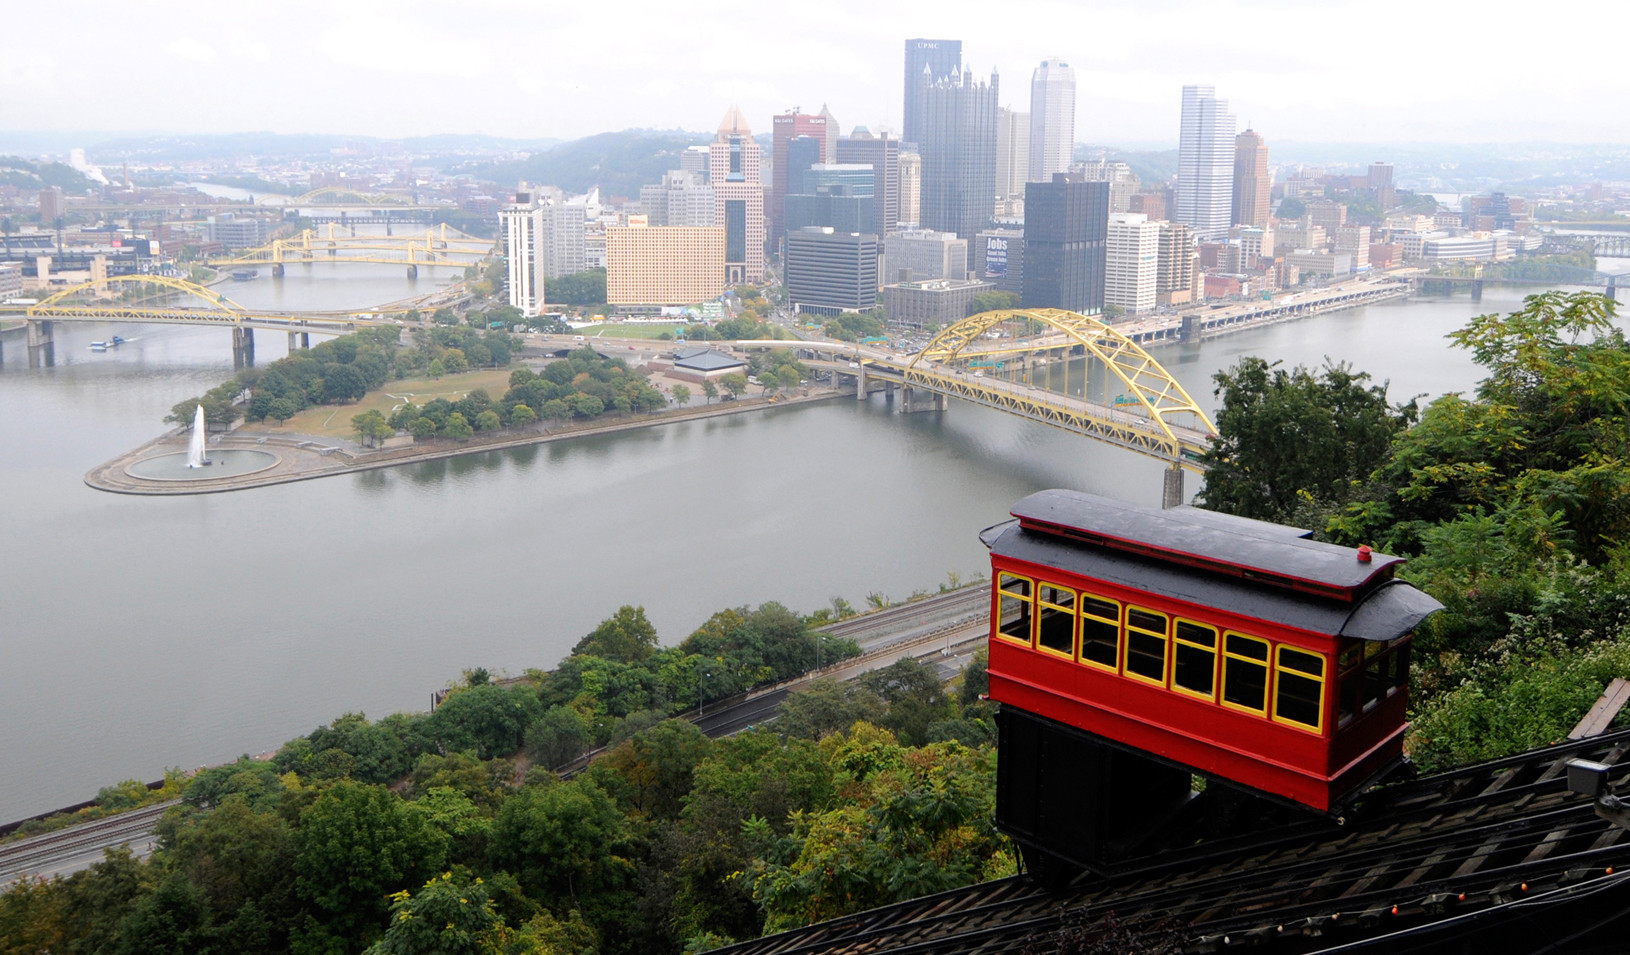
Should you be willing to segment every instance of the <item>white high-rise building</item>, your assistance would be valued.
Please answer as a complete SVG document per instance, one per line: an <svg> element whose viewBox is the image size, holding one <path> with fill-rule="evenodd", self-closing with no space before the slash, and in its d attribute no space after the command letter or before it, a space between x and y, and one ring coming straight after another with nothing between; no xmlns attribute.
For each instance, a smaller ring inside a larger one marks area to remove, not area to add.
<svg viewBox="0 0 1630 955"><path fill-rule="evenodd" d="M1173 220L1188 225L1200 242L1214 241L1226 238L1231 222L1235 137L1235 121L1226 101L1216 99L1213 86L1183 86L1178 179Z"/></svg>
<svg viewBox="0 0 1630 955"><path fill-rule="evenodd" d="M997 125L997 169L994 195L999 200L1014 198L1022 198L1030 167L1030 114L999 107Z"/></svg>
<svg viewBox="0 0 1630 955"><path fill-rule="evenodd" d="M921 176L922 166L920 154L913 152L900 152L898 159L900 199L898 225L899 229L914 228L920 225L921 215Z"/></svg>
<svg viewBox="0 0 1630 955"><path fill-rule="evenodd" d="M1028 180L1034 182L1051 182L1054 173L1068 171L1072 163L1075 137L1075 77L1073 68L1058 58L1050 58L1043 61L1033 73L1031 92L1030 129L1029 143L1030 155Z"/></svg>
<svg viewBox="0 0 1630 955"><path fill-rule="evenodd" d="M1156 306L1156 298L1161 229L1159 223L1149 221L1145 214L1118 213L1109 215L1106 240L1105 304L1118 306L1131 315L1152 311Z"/></svg>
<svg viewBox="0 0 1630 955"><path fill-rule="evenodd" d="M545 302L545 256L541 254L546 232L543 209L523 193L527 201L511 204L500 212L505 231L507 256L509 304L521 310L525 317L534 317L541 313Z"/></svg>

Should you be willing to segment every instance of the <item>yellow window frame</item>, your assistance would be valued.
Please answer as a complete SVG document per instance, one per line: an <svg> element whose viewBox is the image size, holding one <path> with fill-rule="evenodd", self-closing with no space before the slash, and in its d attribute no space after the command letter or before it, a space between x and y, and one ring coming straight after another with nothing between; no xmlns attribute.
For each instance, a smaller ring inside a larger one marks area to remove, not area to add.
<svg viewBox="0 0 1630 955"><path fill-rule="evenodd" d="M1274 675L1271 691L1273 703L1273 721L1322 735L1324 726L1328 689L1328 677L1331 667L1329 659L1322 654L1300 647L1288 645L1273 645L1272 652L1274 667ZM1318 684L1317 723L1310 725L1302 721L1279 716L1279 678L1282 670L1293 676L1313 681ZM1316 658L1320 661L1320 673L1316 676L1298 668L1283 666L1283 654L1288 650Z"/></svg>
<svg viewBox="0 0 1630 955"><path fill-rule="evenodd" d="M1035 632L1035 602L1036 584L1032 578L1004 571L999 571L996 579L997 597L997 617L992 632L995 637L1011 644L1034 648ZM1001 615L1003 599L1009 597L1020 600L1030 605L1029 622L1026 639L1020 639L1003 631ZM1023 595L1008 591L1005 586L1010 581L1023 581L1029 593Z"/></svg>
<svg viewBox="0 0 1630 955"><path fill-rule="evenodd" d="M1170 686L1173 691L1197 699L1215 702L1219 696L1221 683L1218 664L1222 635L1219 627L1199 621L1185 618L1173 618L1170 624L1172 644L1169 668L1171 677ZM1212 681L1210 693L1203 693L1180 685L1177 681L1177 646L1186 646L1206 652L1211 658ZM1211 631L1214 641L1211 647L1181 638L1181 628L1183 624Z"/></svg>
<svg viewBox="0 0 1630 955"><path fill-rule="evenodd" d="M1171 615L1150 608L1127 604L1123 612L1125 623L1122 629L1121 664L1122 673L1128 678L1151 685L1166 688L1169 684L1171 661L1171 642L1172 620ZM1131 655L1130 650L1133 633L1159 638L1162 644L1162 677L1158 680L1130 670ZM1135 627L1132 622L1133 612L1140 612L1159 617L1166 622L1166 629L1163 634L1141 627Z"/></svg>
<svg viewBox="0 0 1630 955"><path fill-rule="evenodd" d="M1110 673L1119 673L1124 657L1123 649L1124 637L1123 620L1126 608L1121 601L1083 591L1078 593L1077 602L1079 610L1077 620L1077 649L1079 663ZM1114 627L1116 635L1114 646L1116 660L1112 665L1086 658L1086 624L1088 620ZM1111 618L1088 612L1086 605L1088 600L1109 604L1115 608L1115 616Z"/></svg>
<svg viewBox="0 0 1630 955"><path fill-rule="evenodd" d="M1222 706L1238 711L1266 717L1269 711L1274 692L1273 677L1274 656L1271 642L1263 638L1237 632L1225 630L1222 635L1222 653L1221 678L1218 688L1217 699ZM1257 709L1227 700L1227 662L1232 658L1262 668L1264 686L1262 707ZM1228 651L1230 637L1235 637L1261 645L1265 652L1261 659Z"/></svg>
<svg viewBox="0 0 1630 955"><path fill-rule="evenodd" d="M1074 588L1050 582L1038 580L1035 584L1035 595L1033 607L1033 619L1034 647L1039 651L1068 660L1075 660L1080 643L1080 623L1078 610L1080 595ZM1071 644L1069 651L1060 651L1044 645L1039 637L1044 608L1066 614L1070 618ZM1069 592L1076 606L1066 607L1042 599L1042 592L1047 588Z"/></svg>

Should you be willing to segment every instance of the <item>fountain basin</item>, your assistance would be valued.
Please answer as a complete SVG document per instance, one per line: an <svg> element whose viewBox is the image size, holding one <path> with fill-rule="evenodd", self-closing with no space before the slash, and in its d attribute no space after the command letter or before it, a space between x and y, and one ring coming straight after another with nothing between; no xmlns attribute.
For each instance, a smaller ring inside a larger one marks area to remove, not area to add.
<svg viewBox="0 0 1630 955"><path fill-rule="evenodd" d="M129 476L145 480L182 482L211 480L253 474L276 466L281 460L279 455L267 451L247 449L214 449L206 455L211 464L201 467L189 467L189 452L174 452L143 459L127 466L123 469Z"/></svg>

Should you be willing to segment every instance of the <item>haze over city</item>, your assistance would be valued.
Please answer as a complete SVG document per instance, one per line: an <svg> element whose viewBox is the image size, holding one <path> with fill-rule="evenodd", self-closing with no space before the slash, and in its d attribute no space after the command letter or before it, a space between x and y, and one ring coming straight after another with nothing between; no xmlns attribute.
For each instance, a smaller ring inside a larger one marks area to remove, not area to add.
<svg viewBox="0 0 1630 955"><path fill-rule="evenodd" d="M444 132L569 139L626 127L713 129L724 106L736 102L754 123L793 104L815 112L824 102L845 126L900 128L900 37L962 37L965 63L979 76L1003 72L1003 103L1022 105L1031 69L1046 56L1070 60L1078 76L1077 139L1084 142L1169 146L1175 141L1181 84L1214 84L1240 117L1282 142L1630 142L1630 116L1615 108L1630 91L1630 78L1615 55L1592 51L1597 30L1623 18L1618 3L1569 3L1565 15L1498 16L1499 8L1461 0L1416 5L1345 2L1306 4L1259 0L1201 4L1176 0L1113 0L1089 5L1030 1L1000 5L954 0L925 7L838 0L817 4L706 3L681 7L635 2L591 4L491 2L456 7L422 2L321 4L299 0L248 16L213 3L170 3L156 9L109 3L21 6L7 13L14 36L35 38L0 61L0 126L13 131L186 132L258 131L399 136Z"/></svg>

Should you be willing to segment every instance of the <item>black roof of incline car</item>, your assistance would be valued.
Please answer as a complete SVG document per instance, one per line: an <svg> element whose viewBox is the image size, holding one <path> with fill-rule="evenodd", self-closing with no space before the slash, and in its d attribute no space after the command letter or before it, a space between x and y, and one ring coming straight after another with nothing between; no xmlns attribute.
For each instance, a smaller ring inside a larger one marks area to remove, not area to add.
<svg viewBox="0 0 1630 955"><path fill-rule="evenodd" d="M1304 590L1352 602L1365 590L1391 578L1404 559L1307 539L1308 531L1189 507L1159 509L1077 491L1053 489L1031 494L1014 505L1011 512L1025 529L1133 553L1139 553L1296 590Z"/></svg>

